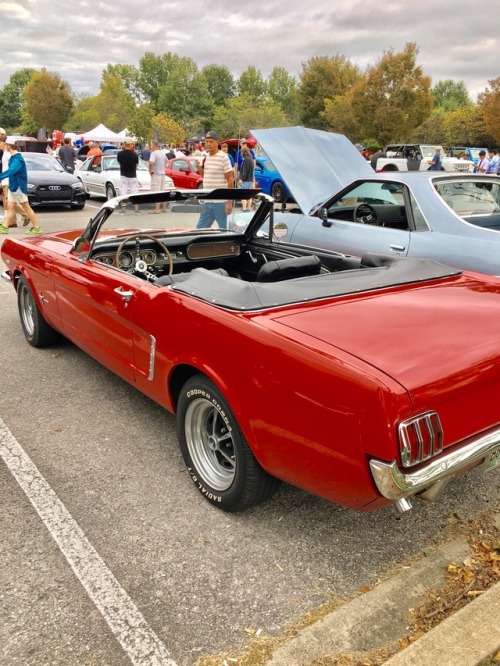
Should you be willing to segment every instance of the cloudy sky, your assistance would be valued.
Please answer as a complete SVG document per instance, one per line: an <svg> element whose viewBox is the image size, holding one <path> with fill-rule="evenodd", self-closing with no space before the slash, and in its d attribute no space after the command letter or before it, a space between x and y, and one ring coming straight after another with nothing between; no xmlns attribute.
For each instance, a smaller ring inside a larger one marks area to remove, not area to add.
<svg viewBox="0 0 500 666"><path fill-rule="evenodd" d="M266 77L275 66L284 67L290 74L298 77L305 62L315 56L343 55L363 69L374 63L388 50L402 51L407 42L414 41L420 49L418 63L435 83L444 79L465 82L473 99L488 86L488 80L500 77L500 0L259 0L236 2L225 0L34 0L0 1L3 33L0 39L0 87L7 83L11 74L24 67L45 68L60 74L76 93L98 93L102 71L108 63L137 65L146 51L158 54L169 52L192 58L200 68L211 63L227 66L236 78L249 66L254 65Z"/></svg>

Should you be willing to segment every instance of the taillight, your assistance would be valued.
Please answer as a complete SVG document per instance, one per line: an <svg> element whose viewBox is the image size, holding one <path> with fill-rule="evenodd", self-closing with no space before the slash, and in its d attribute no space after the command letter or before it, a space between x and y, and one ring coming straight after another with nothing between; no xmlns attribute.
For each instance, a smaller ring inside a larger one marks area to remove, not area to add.
<svg viewBox="0 0 500 666"><path fill-rule="evenodd" d="M400 424L398 429L400 442L401 460L403 466L407 467L415 465L432 457L441 451L443 447L443 431L438 414L434 412L427 412L420 415L404 421Z"/></svg>

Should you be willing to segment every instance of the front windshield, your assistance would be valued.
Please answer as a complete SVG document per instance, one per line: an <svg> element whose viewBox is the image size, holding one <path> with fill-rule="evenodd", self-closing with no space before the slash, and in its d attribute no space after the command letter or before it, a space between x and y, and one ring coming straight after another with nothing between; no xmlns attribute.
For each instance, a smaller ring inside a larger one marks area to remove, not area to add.
<svg viewBox="0 0 500 666"><path fill-rule="evenodd" d="M45 171L66 172L59 162L53 157L49 155L31 156L27 156L25 153L24 158L25 163L28 171Z"/></svg>
<svg viewBox="0 0 500 666"><path fill-rule="evenodd" d="M400 206L403 202L402 186L398 183L380 182L371 182L367 181L360 184L346 192L343 196L339 197L330 207L328 213L334 215L338 209L351 208L363 203L372 204L384 204L394 206Z"/></svg>
<svg viewBox="0 0 500 666"><path fill-rule="evenodd" d="M265 221L257 194L255 190L254 209L249 212L242 210L240 199L233 202L231 213L226 216L226 228L219 228L217 222L206 228L198 228L202 214L215 201L205 201L206 191L199 191L181 194L173 192L153 193L131 197L120 197L116 207L103 210L106 220L102 225L95 240L97 245L110 239L124 237L134 232L161 236L163 232L170 233L174 230L185 234L200 233L204 234L243 233L256 215L262 221L256 234L261 237L268 235L269 229L269 217ZM224 207L225 203L216 201Z"/></svg>
<svg viewBox="0 0 500 666"><path fill-rule="evenodd" d="M420 148L422 155L424 159L430 159L434 157L436 147L440 149L439 150L442 157L445 154L442 146L421 145Z"/></svg>

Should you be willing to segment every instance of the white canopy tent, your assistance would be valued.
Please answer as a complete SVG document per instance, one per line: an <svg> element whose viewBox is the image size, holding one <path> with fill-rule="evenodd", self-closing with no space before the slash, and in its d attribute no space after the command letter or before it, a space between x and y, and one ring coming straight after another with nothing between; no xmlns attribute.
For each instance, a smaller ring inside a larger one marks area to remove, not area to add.
<svg viewBox="0 0 500 666"><path fill-rule="evenodd" d="M136 137L125 128L125 129L118 133L119 140L124 141L125 139L129 139L133 141L137 141Z"/></svg>
<svg viewBox="0 0 500 666"><path fill-rule="evenodd" d="M118 142L122 141L122 137L118 134L109 130L104 124L99 124L98 126L82 135L83 140L88 141L111 142Z"/></svg>

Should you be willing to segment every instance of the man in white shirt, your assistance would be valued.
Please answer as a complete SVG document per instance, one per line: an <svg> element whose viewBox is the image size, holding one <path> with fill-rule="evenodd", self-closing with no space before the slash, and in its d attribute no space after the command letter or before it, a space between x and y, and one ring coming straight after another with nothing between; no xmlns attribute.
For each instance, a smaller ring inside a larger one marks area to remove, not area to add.
<svg viewBox="0 0 500 666"><path fill-rule="evenodd" d="M234 173L228 155L219 149L219 137L214 131L208 131L205 136L205 146L207 153L199 170L203 178L203 189L234 188ZM204 209L201 214L197 224L197 228L210 228L215 220L221 229L227 229L227 215L231 213L232 209L232 201L206 200L201 200Z"/></svg>
<svg viewBox="0 0 500 666"><path fill-rule="evenodd" d="M149 159L149 170L151 177L151 191L163 191L165 188L165 179L166 157L165 151L161 149L158 141L154 140L151 143L151 151ZM157 202L154 210L149 212L151 214L158 214L167 211L167 202Z"/></svg>
<svg viewBox="0 0 500 666"><path fill-rule="evenodd" d="M476 168L476 171L480 173L487 173L489 169L489 161L486 157L486 151L482 149L479 153L479 161Z"/></svg>

